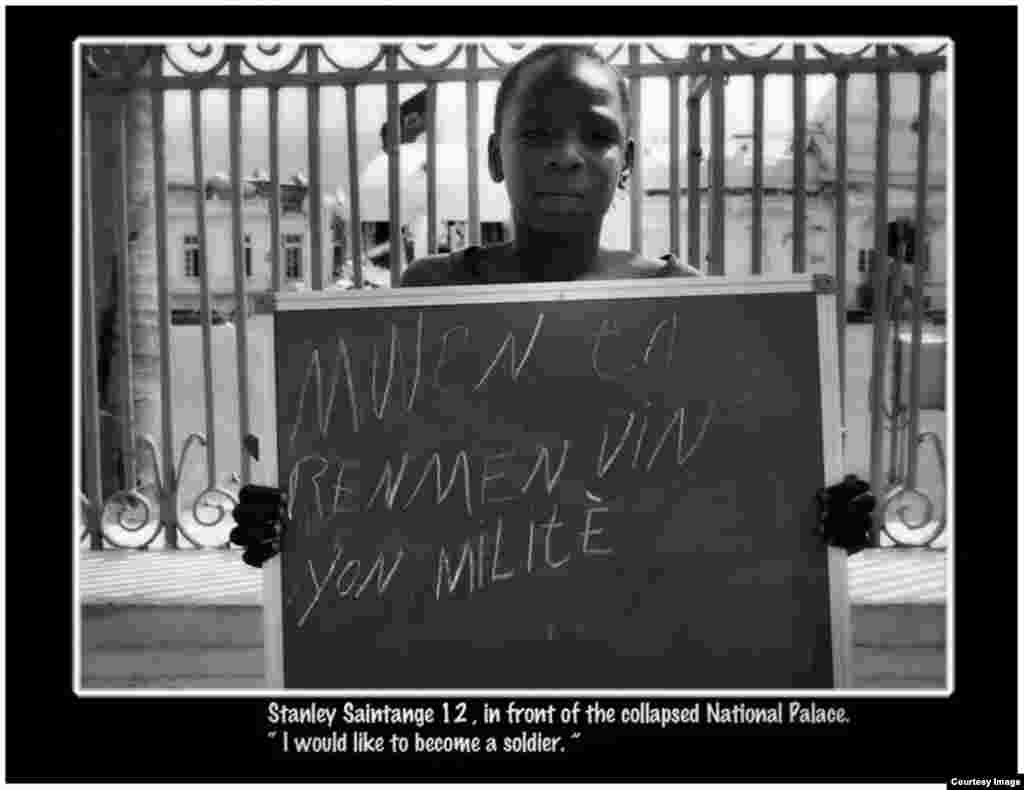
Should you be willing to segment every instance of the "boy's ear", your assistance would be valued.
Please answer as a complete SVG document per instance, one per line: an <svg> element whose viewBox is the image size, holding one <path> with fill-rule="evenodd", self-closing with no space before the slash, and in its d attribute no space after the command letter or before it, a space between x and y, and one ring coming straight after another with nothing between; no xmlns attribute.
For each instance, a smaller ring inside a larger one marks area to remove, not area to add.
<svg viewBox="0 0 1024 790"><path fill-rule="evenodd" d="M634 150L635 146L633 138L629 138L625 145L623 166L619 176L619 187L625 187L633 168L634 162Z"/></svg>
<svg viewBox="0 0 1024 790"><path fill-rule="evenodd" d="M496 135L492 133L489 137L488 142L488 167L492 180L497 183L501 183L504 179L503 169L501 161L500 148Z"/></svg>

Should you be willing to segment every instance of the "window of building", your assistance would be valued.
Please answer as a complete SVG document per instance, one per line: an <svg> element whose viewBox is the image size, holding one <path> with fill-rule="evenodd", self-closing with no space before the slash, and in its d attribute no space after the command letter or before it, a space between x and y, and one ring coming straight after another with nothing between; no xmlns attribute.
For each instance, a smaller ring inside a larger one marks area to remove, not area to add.
<svg viewBox="0 0 1024 790"><path fill-rule="evenodd" d="M467 245L468 231L467 224L465 221L445 220L443 231L438 241L438 252L452 252L463 248Z"/></svg>
<svg viewBox="0 0 1024 790"><path fill-rule="evenodd" d="M481 241L483 245L498 244L502 243L506 241L505 225L500 222L481 222Z"/></svg>
<svg viewBox="0 0 1024 790"><path fill-rule="evenodd" d="M303 238L302 234L283 234L283 243L285 254L285 276L290 279L303 279L303 273L302 260Z"/></svg>
<svg viewBox="0 0 1024 790"><path fill-rule="evenodd" d="M252 257L253 253L252 246L252 238L251 234L244 234L244 247L243 252L246 277L252 277Z"/></svg>
<svg viewBox="0 0 1024 790"><path fill-rule="evenodd" d="M185 276L189 278L198 278L200 275L200 256L198 235L186 234L184 240Z"/></svg>
<svg viewBox="0 0 1024 790"><path fill-rule="evenodd" d="M342 220L335 219L332 225L332 270L334 279L340 279L343 275L347 241L345 224Z"/></svg>

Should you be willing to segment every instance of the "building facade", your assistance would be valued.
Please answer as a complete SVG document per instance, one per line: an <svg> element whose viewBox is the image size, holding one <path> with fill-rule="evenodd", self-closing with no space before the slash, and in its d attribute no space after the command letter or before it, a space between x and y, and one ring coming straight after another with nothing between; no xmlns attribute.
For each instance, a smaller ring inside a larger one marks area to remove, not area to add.
<svg viewBox="0 0 1024 790"><path fill-rule="evenodd" d="M176 320L186 322L200 310L202 263L200 259L195 186L187 183L169 183L168 190L167 234L170 291ZM229 192L207 186L204 192L209 291L212 309L221 316L229 317L236 309L231 201ZM258 296L272 289L271 223L269 199L257 190L247 190L242 202L243 260L250 312L260 305ZM307 199L281 202L280 220L282 285L285 290L303 290L311 287L311 241ZM325 277L334 280L342 277L348 249L347 225L337 197L324 196L321 222Z"/></svg>

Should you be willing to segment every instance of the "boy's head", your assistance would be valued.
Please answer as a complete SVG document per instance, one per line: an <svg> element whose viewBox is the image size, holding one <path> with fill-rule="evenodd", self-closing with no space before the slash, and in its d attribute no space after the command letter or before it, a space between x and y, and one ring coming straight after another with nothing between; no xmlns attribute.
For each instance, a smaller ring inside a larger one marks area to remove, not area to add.
<svg viewBox="0 0 1024 790"><path fill-rule="evenodd" d="M500 85L495 103L495 129L489 140L489 166L493 180L506 183L516 224L525 224L539 230L562 231L598 229L618 187L624 185L634 159L628 87L619 71L605 61L591 46L553 45L536 49L511 68Z"/></svg>
<svg viewBox="0 0 1024 790"><path fill-rule="evenodd" d="M530 52L511 67L506 73L499 85L495 103L493 132L500 136L502 125L502 116L510 94L514 92L521 72L528 67L538 62L550 59L559 61L563 66L569 63L575 58L587 58L603 66L616 81L625 119L627 137L632 136L632 124L630 94L628 85L625 78L617 68L607 62L592 45L544 45Z"/></svg>

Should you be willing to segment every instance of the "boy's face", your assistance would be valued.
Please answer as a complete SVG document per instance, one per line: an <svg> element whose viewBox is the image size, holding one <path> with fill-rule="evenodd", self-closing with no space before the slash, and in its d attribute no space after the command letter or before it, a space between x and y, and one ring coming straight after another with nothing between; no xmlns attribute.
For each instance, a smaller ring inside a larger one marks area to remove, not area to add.
<svg viewBox="0 0 1024 790"><path fill-rule="evenodd" d="M494 181L505 181L515 221L539 230L552 232L597 231L614 195L622 173L632 165L632 140L627 138L626 119L615 75L605 66L585 57L576 57L564 68L554 55L524 67L504 107L499 141L493 135L489 142L489 164Z"/></svg>

